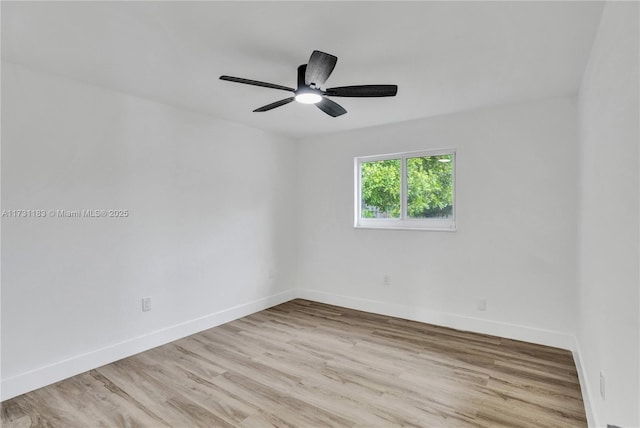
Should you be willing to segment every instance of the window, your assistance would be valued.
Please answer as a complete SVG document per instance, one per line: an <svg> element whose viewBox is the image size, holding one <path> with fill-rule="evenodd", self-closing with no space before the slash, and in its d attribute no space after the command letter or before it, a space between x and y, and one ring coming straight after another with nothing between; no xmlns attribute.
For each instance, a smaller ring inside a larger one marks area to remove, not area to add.
<svg viewBox="0 0 640 428"><path fill-rule="evenodd" d="M450 230L455 230L455 150L439 150L363 157L355 159L356 198L355 205L355 227L371 228Z"/></svg>

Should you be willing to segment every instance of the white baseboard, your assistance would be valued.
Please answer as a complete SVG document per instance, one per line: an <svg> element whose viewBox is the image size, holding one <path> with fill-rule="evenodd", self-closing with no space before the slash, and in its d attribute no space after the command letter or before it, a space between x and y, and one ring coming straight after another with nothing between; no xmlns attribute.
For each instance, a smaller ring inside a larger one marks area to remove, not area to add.
<svg viewBox="0 0 640 428"><path fill-rule="evenodd" d="M8 399L118 360L167 343L254 313L296 298L296 290L292 289L280 293L256 300L175 325L99 349L23 373L3 380L0 384L0 402Z"/></svg>
<svg viewBox="0 0 640 428"><path fill-rule="evenodd" d="M579 381L584 404L588 427L591 428L597 428L602 426L598 422L595 410L591 403L594 398L588 380L586 369L582 360L579 343L576 336L574 338L574 349L573 354L574 360L578 374Z"/></svg>
<svg viewBox="0 0 640 428"><path fill-rule="evenodd" d="M300 298L365 311L448 327L456 329L492 335L571 350L574 355L581 385L589 427L598 427L589 402L590 395L583 366L579 356L578 344L574 336L559 332L512 324L493 321L383 302L304 289L291 289L286 291L204 316L156 331L42 367L3 380L0 384L0 400L2 401L135 354L254 313L296 298Z"/></svg>
<svg viewBox="0 0 640 428"><path fill-rule="evenodd" d="M415 307L328 293L305 289L298 289L297 296L301 298L348 308L385 315L467 331L523 341L574 351L575 340L572 335L556 331L549 330L464 316L452 313L441 312Z"/></svg>

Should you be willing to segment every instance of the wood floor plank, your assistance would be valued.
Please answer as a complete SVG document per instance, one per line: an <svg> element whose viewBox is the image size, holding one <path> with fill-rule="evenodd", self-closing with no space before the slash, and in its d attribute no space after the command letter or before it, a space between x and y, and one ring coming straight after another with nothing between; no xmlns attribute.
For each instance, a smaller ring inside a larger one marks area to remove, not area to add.
<svg viewBox="0 0 640 428"><path fill-rule="evenodd" d="M468 428L507 427L586 427L584 408L573 357L569 351L374 314L298 299L124 359L1 403L2 427L73 427L199 427L284 428L345 427L349 428L424 427Z"/></svg>

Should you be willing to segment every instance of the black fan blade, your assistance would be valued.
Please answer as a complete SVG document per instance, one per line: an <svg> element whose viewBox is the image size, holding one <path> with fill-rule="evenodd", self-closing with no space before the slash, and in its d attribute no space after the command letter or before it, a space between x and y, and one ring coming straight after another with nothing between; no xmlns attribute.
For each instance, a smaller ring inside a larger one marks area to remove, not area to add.
<svg viewBox="0 0 640 428"><path fill-rule="evenodd" d="M326 89L326 95L344 97L380 97L395 96L397 93L397 85L361 85L357 86L349 86L332 88Z"/></svg>
<svg viewBox="0 0 640 428"><path fill-rule="evenodd" d="M264 106L257 109L253 110L253 112L264 112L287 104L293 101L295 97L290 97Z"/></svg>
<svg viewBox="0 0 640 428"><path fill-rule="evenodd" d="M221 81L222 80L246 84L263 87L275 89L286 90L284 91L296 92L293 88L286 87L284 86L253 80L235 77L223 75L224 76L220 76Z"/></svg>
<svg viewBox="0 0 640 428"><path fill-rule="evenodd" d="M304 87L306 85L305 83L305 79L307 66L308 65L304 64L298 67L297 76L297 80L298 88Z"/></svg>
<svg viewBox="0 0 640 428"><path fill-rule="evenodd" d="M337 117L348 112L341 106L333 101L323 97L321 101L315 104L318 108L327 114L333 117Z"/></svg>
<svg viewBox="0 0 640 428"><path fill-rule="evenodd" d="M305 77L305 82L307 86L313 84L317 87L322 86L331 74L337 62L337 57L320 51L315 50L312 54L307 65Z"/></svg>

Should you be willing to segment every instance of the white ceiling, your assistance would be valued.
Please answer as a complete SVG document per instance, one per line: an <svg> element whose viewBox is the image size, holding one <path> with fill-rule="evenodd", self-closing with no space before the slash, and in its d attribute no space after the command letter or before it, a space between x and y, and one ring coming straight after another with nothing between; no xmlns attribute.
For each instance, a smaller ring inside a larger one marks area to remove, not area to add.
<svg viewBox="0 0 640 428"><path fill-rule="evenodd" d="M301 137L390 123L472 109L577 92L601 15L603 2L172 2L2 2L2 58L101 86L295 137ZM289 96L287 92L220 81L218 76L225 74L295 87L297 66L306 62L314 48L336 55L339 59L327 86L362 84L398 84L398 97L373 99L333 98L349 111L339 118L330 118L315 107L293 103L266 113L252 113L253 109Z"/></svg>

